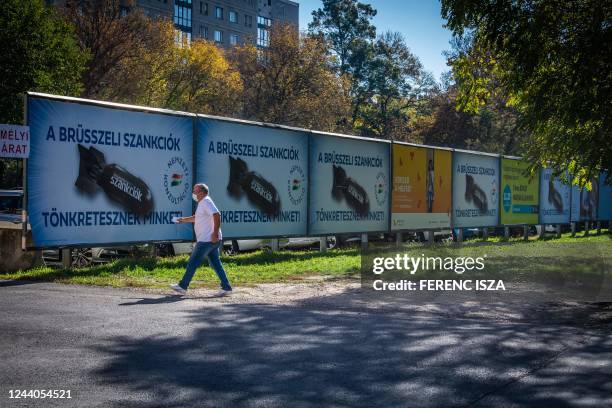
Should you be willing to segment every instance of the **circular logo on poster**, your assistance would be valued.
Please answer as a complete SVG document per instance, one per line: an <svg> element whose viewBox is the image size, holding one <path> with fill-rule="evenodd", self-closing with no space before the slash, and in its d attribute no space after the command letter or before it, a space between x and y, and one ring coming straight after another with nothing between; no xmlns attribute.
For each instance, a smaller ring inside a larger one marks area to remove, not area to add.
<svg viewBox="0 0 612 408"><path fill-rule="evenodd" d="M511 207L512 194L509 185L506 184L504 188L503 195L503 204L504 210L505 212L509 212Z"/></svg>
<svg viewBox="0 0 612 408"><path fill-rule="evenodd" d="M376 201L380 207L386 202L387 196L387 181L384 173L379 172L376 178L375 191L375 195Z"/></svg>
<svg viewBox="0 0 612 408"><path fill-rule="evenodd" d="M180 204L190 192L190 182L189 184L190 175L189 168L183 159L177 156L170 159L167 163L163 179L164 190L169 201L174 204Z"/></svg>
<svg viewBox="0 0 612 408"><path fill-rule="evenodd" d="M293 205L297 205L301 203L306 193L306 189L305 176L304 172L299 165L293 165L290 170L287 185L288 193L290 200Z"/></svg>

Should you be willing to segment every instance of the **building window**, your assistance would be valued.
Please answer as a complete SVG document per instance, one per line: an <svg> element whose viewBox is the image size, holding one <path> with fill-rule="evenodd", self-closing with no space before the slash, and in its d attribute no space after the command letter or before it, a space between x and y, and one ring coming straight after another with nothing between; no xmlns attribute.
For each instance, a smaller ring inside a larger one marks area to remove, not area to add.
<svg viewBox="0 0 612 408"><path fill-rule="evenodd" d="M229 11L229 17L228 17L230 22L232 23L236 23L237 21L237 13L234 11Z"/></svg>
<svg viewBox="0 0 612 408"><path fill-rule="evenodd" d="M189 45L191 42L191 33L189 32L185 32L177 29L176 31L175 29L175 41L179 46L183 46L184 44Z"/></svg>
<svg viewBox="0 0 612 408"><path fill-rule="evenodd" d="M208 27L201 25L200 26L200 37L206 39L208 39Z"/></svg>
<svg viewBox="0 0 612 408"><path fill-rule="evenodd" d="M258 16L258 21L257 19L258 27L267 28L271 27L271 21L273 21L269 18Z"/></svg>
<svg viewBox="0 0 612 408"><path fill-rule="evenodd" d="M192 22L191 7L191 0L186 1L184 0L175 0L174 9L174 16L173 20L175 25L183 31L191 31Z"/></svg>
<svg viewBox="0 0 612 408"><path fill-rule="evenodd" d="M223 41L223 34L221 31L217 30L215 30L214 33L214 38L215 42L220 43L224 42Z"/></svg>
<svg viewBox="0 0 612 408"><path fill-rule="evenodd" d="M230 37L230 45L237 45L239 41L239 36L236 34L231 34Z"/></svg>
<svg viewBox="0 0 612 408"><path fill-rule="evenodd" d="M262 47L268 47L270 42L269 28L270 30L272 20L266 17L258 16L257 19L257 46Z"/></svg>
<svg viewBox="0 0 612 408"><path fill-rule="evenodd" d="M257 32L257 46L262 47L268 47L269 45L270 40L269 35L269 31L265 29L261 28L258 27Z"/></svg>
<svg viewBox="0 0 612 408"><path fill-rule="evenodd" d="M244 21L245 27L252 27L253 20L251 15L245 15L244 17Z"/></svg>
<svg viewBox="0 0 612 408"><path fill-rule="evenodd" d="M215 9L215 17L222 20L223 18L223 8L216 6Z"/></svg>

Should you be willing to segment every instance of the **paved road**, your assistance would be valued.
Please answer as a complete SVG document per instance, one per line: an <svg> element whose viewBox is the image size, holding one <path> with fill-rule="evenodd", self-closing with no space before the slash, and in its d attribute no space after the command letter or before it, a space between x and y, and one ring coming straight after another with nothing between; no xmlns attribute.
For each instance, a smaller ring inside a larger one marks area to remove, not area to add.
<svg viewBox="0 0 612 408"><path fill-rule="evenodd" d="M469 301L412 305L404 299L370 303L353 286L337 293L279 303L235 299L182 298L144 291L32 283L0 282L0 406L200 407L399 406L582 406L595 407L612 406L612 311L609 305L566 305L520 301L482 306ZM8 399L8 389L71 389L72 400L40 401Z"/></svg>

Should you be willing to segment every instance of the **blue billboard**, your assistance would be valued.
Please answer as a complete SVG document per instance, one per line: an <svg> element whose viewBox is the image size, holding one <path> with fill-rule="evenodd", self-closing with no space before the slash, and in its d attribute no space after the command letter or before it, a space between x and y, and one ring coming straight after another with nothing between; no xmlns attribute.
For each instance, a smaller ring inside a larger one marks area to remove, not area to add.
<svg viewBox="0 0 612 408"><path fill-rule="evenodd" d="M484 227L497 226L499 219L499 206L500 158L496 155L469 153L465 151L454 151L453 156L453 186L452 227Z"/></svg>
<svg viewBox="0 0 612 408"><path fill-rule="evenodd" d="M599 183L597 179L593 179L591 182L591 188L583 187L581 188L575 185L572 186L571 211L571 222L588 221L593 221L597 219L597 211L598 199Z"/></svg>
<svg viewBox="0 0 612 408"><path fill-rule="evenodd" d="M308 133L284 128L276 128L233 121L226 121L200 117L198 121L198 134L196 162L196 180L208 184L210 191L210 195L221 212L223 236L229 238L305 235L307 223L308 159Z"/></svg>
<svg viewBox="0 0 612 408"><path fill-rule="evenodd" d="M340 233L358 233L384 231L389 230L389 216L390 194L389 184L390 176L390 143L352 137L339 137L316 132L311 135L310 158L310 175L311 179L308 233L312 235L320 235Z"/></svg>
<svg viewBox="0 0 612 408"><path fill-rule="evenodd" d="M597 215L597 220L603 220L608 221L612 220L612 183L608 184L605 179L608 173L606 172L601 172L599 179L599 199Z"/></svg>
<svg viewBox="0 0 612 408"><path fill-rule="evenodd" d="M191 193L193 166L193 119L189 116L122 109L115 105L106 105L65 98L48 98L43 95L30 94L27 105L27 121L31 131L31 152L27 170L27 195L29 219L32 228L34 247L48 247L172 240L192 240L192 225L172 223L172 217L192 215Z"/></svg>
<svg viewBox="0 0 612 408"><path fill-rule="evenodd" d="M571 187L569 184L569 180L565 182L558 177L554 177L552 169L544 168L540 170L540 224L565 224L570 222Z"/></svg>

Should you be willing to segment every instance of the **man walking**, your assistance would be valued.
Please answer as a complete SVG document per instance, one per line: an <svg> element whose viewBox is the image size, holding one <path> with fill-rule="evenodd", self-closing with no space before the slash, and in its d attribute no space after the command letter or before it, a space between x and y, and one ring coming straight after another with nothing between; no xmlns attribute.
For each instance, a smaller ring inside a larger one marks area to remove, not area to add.
<svg viewBox="0 0 612 408"><path fill-rule="evenodd" d="M177 219L177 223L184 223L193 222L197 241L187 265L186 271L181 281L177 284L171 285L172 289L181 294L185 294L196 270L202 263L205 257L208 257L210 265L215 271L221 283L221 288L216 296L224 296L231 293L232 289L220 260L220 248L222 241L222 234L220 228L221 220L220 213L212 200L209 196L209 190L207 185L202 183L194 184L192 198L198 203L195 215L188 217L181 217Z"/></svg>

